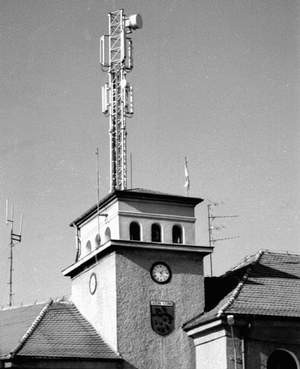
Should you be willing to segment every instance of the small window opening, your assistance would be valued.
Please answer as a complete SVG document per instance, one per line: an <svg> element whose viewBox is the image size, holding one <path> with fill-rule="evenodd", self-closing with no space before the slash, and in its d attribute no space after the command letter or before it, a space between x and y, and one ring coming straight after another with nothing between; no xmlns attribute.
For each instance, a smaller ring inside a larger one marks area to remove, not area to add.
<svg viewBox="0 0 300 369"><path fill-rule="evenodd" d="M268 359L267 364L267 369L296 369L299 367L298 366L294 358L288 351L284 350L275 350L270 356Z"/></svg>
<svg viewBox="0 0 300 369"><path fill-rule="evenodd" d="M182 227L178 225L174 225L172 229L172 242L175 243L183 243L182 232Z"/></svg>
<svg viewBox="0 0 300 369"><path fill-rule="evenodd" d="M151 229L151 240L154 242L161 242L161 226L159 224L155 223L156 224L152 224Z"/></svg>
<svg viewBox="0 0 300 369"><path fill-rule="evenodd" d="M89 239L86 244L86 249L87 253L90 253L91 251L91 242Z"/></svg>
<svg viewBox="0 0 300 369"><path fill-rule="evenodd" d="M141 235L140 226L137 222L134 222L130 223L130 230L129 228L130 234L130 240L137 240L137 241L141 240Z"/></svg>
<svg viewBox="0 0 300 369"><path fill-rule="evenodd" d="M100 247L101 243L101 238L99 233L98 233L95 238L95 240L96 248Z"/></svg>
<svg viewBox="0 0 300 369"><path fill-rule="evenodd" d="M109 227L107 227L105 231L105 242L109 241L111 238L111 232Z"/></svg>

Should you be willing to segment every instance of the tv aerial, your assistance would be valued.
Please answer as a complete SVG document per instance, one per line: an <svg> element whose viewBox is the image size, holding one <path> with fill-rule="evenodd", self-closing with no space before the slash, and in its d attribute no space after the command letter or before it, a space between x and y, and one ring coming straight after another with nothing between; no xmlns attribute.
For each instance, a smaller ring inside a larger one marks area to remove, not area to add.
<svg viewBox="0 0 300 369"><path fill-rule="evenodd" d="M17 243L21 243L22 237L22 235L23 214L22 213L20 217L19 231L18 233L14 231L14 222L15 224L14 215L14 206L12 203L10 210L10 215L9 212L9 202L10 201L6 200L6 224L11 226L10 233L10 241L9 245L10 249L10 254L8 259L10 260L9 277L9 306L12 306L13 300L13 248Z"/></svg>
<svg viewBox="0 0 300 369"><path fill-rule="evenodd" d="M238 215L215 215L213 212L212 208L221 205L217 202L213 202L207 205L208 213L208 227L209 247L213 247L216 242L224 241L239 238L239 236L235 236L223 237L219 238L215 233L221 231L226 228L226 226L217 223L218 220L222 219L231 218L236 218L240 216ZM212 254L210 254L210 272L211 276L213 275Z"/></svg>

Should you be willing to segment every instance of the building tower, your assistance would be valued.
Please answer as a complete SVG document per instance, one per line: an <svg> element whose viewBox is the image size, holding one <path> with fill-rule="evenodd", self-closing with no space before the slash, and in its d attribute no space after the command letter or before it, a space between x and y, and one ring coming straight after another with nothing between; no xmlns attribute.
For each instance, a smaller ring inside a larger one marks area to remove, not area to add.
<svg viewBox="0 0 300 369"><path fill-rule="evenodd" d="M64 275L70 277L72 282L72 300L85 318L94 326L106 343L124 359L124 369L154 369L195 369L194 343L182 329L184 323L203 311L204 303L203 258L213 250L209 246L195 246L195 222L194 209L202 200L198 198L172 195L138 189L133 190L115 190L71 223L81 240L79 258L75 263L64 270ZM98 218L100 214L100 235L98 235Z"/></svg>
<svg viewBox="0 0 300 369"><path fill-rule="evenodd" d="M64 270L64 275L70 277L72 282L72 300L82 314L100 334L103 339L123 360L123 369L195 369L194 345L192 340L182 329L183 324L203 310L204 304L203 258L212 251L212 247L195 245L195 206L203 201L199 198L172 195L143 189L126 189L126 132L125 117L128 113L127 93L129 89L126 80L126 70L130 69L124 53L124 46L128 41L127 36L130 29L141 28L140 16L125 17L123 10L109 14L110 35L102 38L101 49L105 48L105 37L109 40L109 63L102 58L102 65L109 71L109 83L104 89L105 110L110 118L111 166L111 192L99 202L73 221L71 225L76 230L77 246L76 262ZM131 55L131 45L125 55Z"/></svg>

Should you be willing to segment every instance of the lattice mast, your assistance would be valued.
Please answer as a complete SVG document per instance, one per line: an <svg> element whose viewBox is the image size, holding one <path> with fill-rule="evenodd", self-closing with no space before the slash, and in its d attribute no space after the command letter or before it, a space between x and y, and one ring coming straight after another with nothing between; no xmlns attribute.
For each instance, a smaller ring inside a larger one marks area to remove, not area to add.
<svg viewBox="0 0 300 369"><path fill-rule="evenodd" d="M108 72L108 81L102 88L102 112L109 117L110 153L110 192L116 189L123 190L127 188L127 141L126 118L133 116L133 89L126 79L127 73L131 71L133 67L132 48L132 40L129 36L133 31L142 27L142 19L140 15L132 15L128 17L124 14L124 10L122 9L109 13L108 17L109 21L109 34L105 35L100 38L100 63L103 71Z"/></svg>

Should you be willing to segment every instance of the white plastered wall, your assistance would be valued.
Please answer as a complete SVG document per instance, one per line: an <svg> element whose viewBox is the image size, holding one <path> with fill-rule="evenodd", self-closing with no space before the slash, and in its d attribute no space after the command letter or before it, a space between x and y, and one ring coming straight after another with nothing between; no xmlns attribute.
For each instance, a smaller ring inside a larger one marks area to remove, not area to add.
<svg viewBox="0 0 300 369"><path fill-rule="evenodd" d="M116 256L114 252L101 259L89 269L84 271L76 277L72 279L72 300L82 314L93 326L100 334L104 340L106 342L115 350L117 350L117 331L116 286ZM91 294L89 290L89 284L91 273L95 273L97 280L97 287L95 293Z"/></svg>
<svg viewBox="0 0 300 369"><path fill-rule="evenodd" d="M202 337L194 339L195 348L196 354L196 369L227 369L227 358L226 337L226 333L223 329L216 332L209 333Z"/></svg>
<svg viewBox="0 0 300 369"><path fill-rule="evenodd" d="M91 243L91 251L95 250L97 246L95 239L99 228L100 234L101 240L101 244L103 244L107 241L105 233L107 228L111 229L110 230L112 239L119 239L120 236L119 231L118 206L118 202L113 202L115 203L110 204L107 208L101 209L101 214L108 214L105 216L100 216L99 219L95 216L82 225L80 229L81 251L81 258L88 254L88 251L86 245L89 240ZM98 226L98 220L99 222L99 227Z"/></svg>

